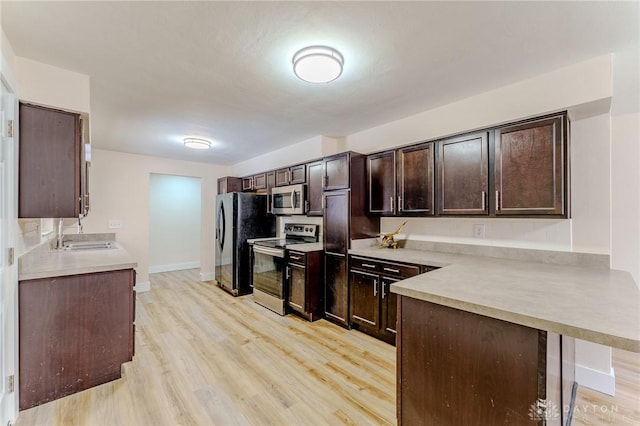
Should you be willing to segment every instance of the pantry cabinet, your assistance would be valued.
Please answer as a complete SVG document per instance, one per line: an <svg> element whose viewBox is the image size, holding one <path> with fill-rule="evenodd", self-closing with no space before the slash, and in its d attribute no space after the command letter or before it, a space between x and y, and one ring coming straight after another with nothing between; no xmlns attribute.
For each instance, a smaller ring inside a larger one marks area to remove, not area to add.
<svg viewBox="0 0 640 426"><path fill-rule="evenodd" d="M85 213L83 205L89 192L83 189L83 175L86 171L83 156L81 115L79 114L20 102L19 109L19 141L18 218L76 218Z"/></svg>
<svg viewBox="0 0 640 426"><path fill-rule="evenodd" d="M494 176L495 182L495 216L547 215L560 216L568 216L568 191L566 125L565 115L551 117L499 128L496 131Z"/></svg>

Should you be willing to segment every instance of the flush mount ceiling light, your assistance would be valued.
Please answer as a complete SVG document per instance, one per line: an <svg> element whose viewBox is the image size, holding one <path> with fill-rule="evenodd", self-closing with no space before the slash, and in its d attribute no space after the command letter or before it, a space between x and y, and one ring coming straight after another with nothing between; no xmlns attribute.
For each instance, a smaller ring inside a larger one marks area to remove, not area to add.
<svg viewBox="0 0 640 426"><path fill-rule="evenodd" d="M183 141L185 146L189 148L196 149L204 150L205 149L209 149L211 146L211 142L207 140L198 138L185 138Z"/></svg>
<svg viewBox="0 0 640 426"><path fill-rule="evenodd" d="M342 55L336 50L330 47L322 46L311 46L299 50L293 57L293 70L297 77L305 81L312 83L328 83L338 78L342 73L344 60Z"/></svg>

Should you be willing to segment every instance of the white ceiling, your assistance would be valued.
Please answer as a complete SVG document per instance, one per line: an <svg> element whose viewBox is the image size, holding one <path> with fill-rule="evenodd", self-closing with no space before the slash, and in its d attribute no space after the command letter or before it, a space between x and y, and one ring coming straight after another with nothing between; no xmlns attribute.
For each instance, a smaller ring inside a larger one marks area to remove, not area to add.
<svg viewBox="0 0 640 426"><path fill-rule="evenodd" d="M90 76L92 142L96 148L229 165L317 135L343 136L609 52L640 51L639 2L192 2L131 2L5 1L1 2L2 27L17 55ZM335 47L346 57L344 75L330 84L314 85L299 81L291 71L291 58L298 49L315 43ZM188 151L180 144L184 136L200 136L215 140L215 148L205 152ZM637 60L626 60L631 79L638 80ZM637 81L628 86L637 89Z"/></svg>

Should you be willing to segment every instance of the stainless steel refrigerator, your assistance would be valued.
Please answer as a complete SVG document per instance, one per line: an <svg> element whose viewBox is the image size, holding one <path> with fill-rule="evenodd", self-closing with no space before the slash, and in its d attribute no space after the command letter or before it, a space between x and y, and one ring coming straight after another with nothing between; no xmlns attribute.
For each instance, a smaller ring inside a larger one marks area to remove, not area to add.
<svg viewBox="0 0 640 426"><path fill-rule="evenodd" d="M215 278L219 286L235 296L251 293L251 266L250 249L246 239L268 237L276 237L276 221L274 216L267 213L267 207L268 199L267 195L246 193L228 193L217 195L216 200L216 223Z"/></svg>

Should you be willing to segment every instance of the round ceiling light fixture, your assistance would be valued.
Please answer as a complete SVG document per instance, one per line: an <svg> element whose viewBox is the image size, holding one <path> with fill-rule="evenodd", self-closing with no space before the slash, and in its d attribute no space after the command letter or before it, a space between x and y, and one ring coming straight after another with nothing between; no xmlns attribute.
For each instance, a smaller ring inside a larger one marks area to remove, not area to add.
<svg viewBox="0 0 640 426"><path fill-rule="evenodd" d="M311 46L299 50L293 57L293 70L297 77L307 82L314 83L327 83L336 79L342 74L344 61L343 57L340 52L330 47L322 46Z"/></svg>
<svg viewBox="0 0 640 426"><path fill-rule="evenodd" d="M212 144L210 141L204 139L198 138L185 138L183 141L184 145L189 148L194 149L204 150L210 148Z"/></svg>

